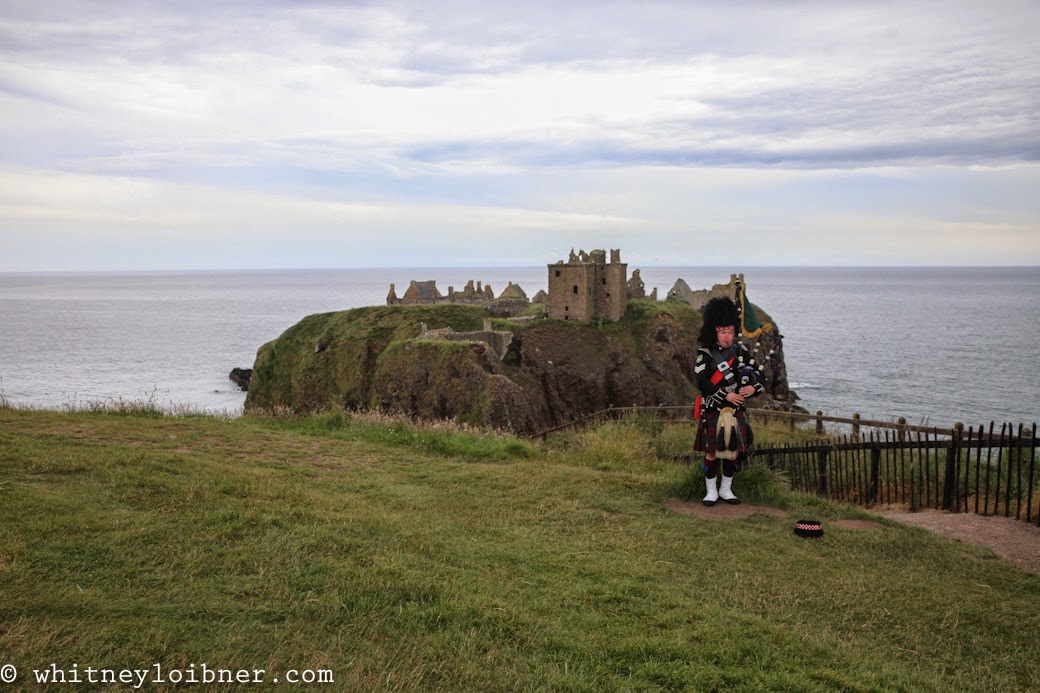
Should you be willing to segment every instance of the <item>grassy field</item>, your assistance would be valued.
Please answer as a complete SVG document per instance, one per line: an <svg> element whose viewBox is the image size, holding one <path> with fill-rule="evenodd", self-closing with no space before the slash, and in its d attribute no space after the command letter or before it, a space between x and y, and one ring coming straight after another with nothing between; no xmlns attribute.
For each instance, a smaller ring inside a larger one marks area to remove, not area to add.
<svg viewBox="0 0 1040 693"><path fill-rule="evenodd" d="M662 505L668 497L699 497L697 471L665 459L688 434L639 421L571 434L547 447L445 426L417 427L376 416L355 418L337 411L307 418L162 416L145 408L124 412L34 412L0 407L0 665L15 665L19 678L7 690L35 689L32 668L187 669L191 667L265 670L264 690L293 671L330 671L336 690L558 690L1023 691L1040 689L1040 579L993 558L993 554L898 525L871 533L832 528L818 541L795 537L791 520L759 514L743 520L715 521L674 514ZM782 478L752 468L735 484L738 494L825 521L863 513L785 491Z"/></svg>

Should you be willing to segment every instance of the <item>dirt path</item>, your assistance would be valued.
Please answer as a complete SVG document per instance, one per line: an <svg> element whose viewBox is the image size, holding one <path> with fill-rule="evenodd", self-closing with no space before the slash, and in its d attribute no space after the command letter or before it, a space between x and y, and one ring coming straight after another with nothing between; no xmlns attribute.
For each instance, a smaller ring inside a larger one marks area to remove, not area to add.
<svg viewBox="0 0 1040 693"><path fill-rule="evenodd" d="M929 510L914 513L889 510L874 512L883 518L918 527L971 544L988 548L1001 557L1030 572L1040 574L1040 526L1010 518L953 513ZM709 508L701 503L671 499L664 504L674 512L709 519L734 519L746 517L756 513L763 513L786 517L786 511L765 506L757 506L746 503L734 506L721 503ZM881 530L885 526L868 520L841 520L828 523L847 529L860 530Z"/></svg>
<svg viewBox="0 0 1040 693"><path fill-rule="evenodd" d="M1030 572L1040 574L1040 526L1011 518L952 513L930 510L913 513L898 511L880 511L875 514L902 523L919 527L968 543L989 548L1003 558Z"/></svg>

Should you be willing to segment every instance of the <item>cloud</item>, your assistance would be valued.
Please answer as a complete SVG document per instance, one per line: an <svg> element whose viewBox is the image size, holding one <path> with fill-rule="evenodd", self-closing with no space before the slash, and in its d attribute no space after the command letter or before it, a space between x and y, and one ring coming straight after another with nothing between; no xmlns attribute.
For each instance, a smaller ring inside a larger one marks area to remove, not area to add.
<svg viewBox="0 0 1040 693"><path fill-rule="evenodd" d="M235 267L316 267L541 264L548 247L622 247L633 263L684 265L740 265L871 264L1028 264L1040 262L1040 239L1035 234L1036 206L1028 192L1040 184L1040 166L999 169L880 169L872 171L829 171L762 169L633 168L576 172L560 171L519 181L509 204L449 202L450 192L428 202L350 203L298 195L234 191L223 187L175 184L147 179L10 170L0 173L0 271L24 269L82 269L85 259L96 269L220 268L234 258Z"/></svg>
<svg viewBox="0 0 1040 693"><path fill-rule="evenodd" d="M172 140L183 150L209 149L221 143L263 147L273 140L325 139L353 152L339 167L392 153L407 171L412 152L441 148L511 163L510 151L544 150L518 159L524 166L581 164L590 161L818 166L887 164L896 159L976 161L1035 158L1040 127L1031 115L1040 100L1040 64L1018 14L1036 22L1037 11L1029 5L1007 4L1014 12L980 18L970 4L946 5L939 23L928 7L829 5L811 11L765 5L750 14L720 5L654 4L643 10L627 4L530 5L489 14L483 6L355 6L321 4L175 10L133 5L86 21L9 17L3 24L3 46L20 59L2 71L9 94L75 105L65 116L40 128L67 128L75 122L120 154L151 151Z"/></svg>
<svg viewBox="0 0 1040 693"><path fill-rule="evenodd" d="M607 235L659 229L663 245L684 228L707 235L724 228L761 234L836 224L854 246L882 204L892 228L913 229L913 220L936 220L954 230L950 209L958 209L982 230L991 222L1034 251L1024 229L1038 221L1038 209L1001 192L994 179L1017 191L1033 183L1040 149L1040 55L1034 49L1040 11L1032 2L811 3L629 2L522 3L152 2L0 3L0 160L13 187L4 193L1 234L39 225L74 233L74 223L193 229L209 224L239 239L247 228L294 231L304 222L319 231L353 221L415 234L429 226L463 243L495 228ZM981 189L964 184L970 167L989 169ZM9 176L25 181L48 177L47 199ZM834 262L846 246L835 241L825 261Z"/></svg>
<svg viewBox="0 0 1040 693"><path fill-rule="evenodd" d="M159 228L180 227L196 230L219 229L276 231L291 225L319 228L345 228L351 224L364 224L368 228L390 225L455 225L475 231L486 229L599 229L618 225L630 228L639 224L640 220L609 215L484 206L440 204L389 205L336 202L252 192L234 192L210 187L167 183L147 179L18 171L0 172L0 220L6 223L28 220L56 223L74 221Z"/></svg>

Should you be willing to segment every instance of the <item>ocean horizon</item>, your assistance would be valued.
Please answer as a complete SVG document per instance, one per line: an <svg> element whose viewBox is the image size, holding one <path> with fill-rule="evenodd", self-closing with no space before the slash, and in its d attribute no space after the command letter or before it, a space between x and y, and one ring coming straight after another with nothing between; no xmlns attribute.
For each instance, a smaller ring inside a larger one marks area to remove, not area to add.
<svg viewBox="0 0 1040 693"><path fill-rule="evenodd" d="M13 405L59 409L100 401L151 401L159 406L240 414L245 395L226 377L233 367L250 368L257 349L309 314L384 304L391 282L401 294L411 280L434 280L443 294L450 285L460 290L469 279L491 285L497 296L510 280L532 296L547 285L547 265L533 266L369 268L357 269L34 271L0 273L0 394ZM941 426L1009 421L1031 424L1040 418L1040 374L1036 370L1037 352L1027 328L1040 318L1040 267L688 267L629 264L629 271L639 268L648 293L656 287L662 299L680 277L694 290L729 281L730 274L744 273L749 298L773 317L782 332L789 380L805 409L843 417L858 412L864 417Z"/></svg>

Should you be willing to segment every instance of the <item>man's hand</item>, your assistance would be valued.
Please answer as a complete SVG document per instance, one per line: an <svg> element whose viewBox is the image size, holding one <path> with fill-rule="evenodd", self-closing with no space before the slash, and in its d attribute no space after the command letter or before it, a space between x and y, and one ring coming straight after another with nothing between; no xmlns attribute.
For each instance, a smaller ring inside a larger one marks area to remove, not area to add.
<svg viewBox="0 0 1040 693"><path fill-rule="evenodd" d="M755 394L755 387L751 385L746 385L738 390L739 395L744 398L752 396Z"/></svg>
<svg viewBox="0 0 1040 693"><path fill-rule="evenodd" d="M734 392L730 392L726 394L726 400L735 405L741 405L744 401L744 397L740 394Z"/></svg>

